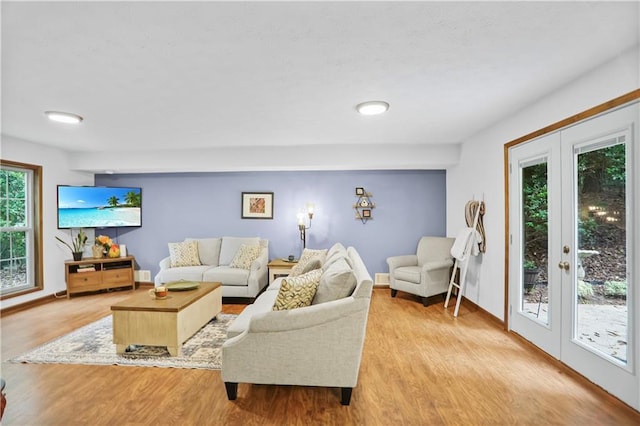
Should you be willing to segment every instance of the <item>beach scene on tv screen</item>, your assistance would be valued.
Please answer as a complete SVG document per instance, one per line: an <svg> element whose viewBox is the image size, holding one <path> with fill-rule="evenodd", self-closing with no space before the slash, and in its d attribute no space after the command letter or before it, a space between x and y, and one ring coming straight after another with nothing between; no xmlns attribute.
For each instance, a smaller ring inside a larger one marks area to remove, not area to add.
<svg viewBox="0 0 640 426"><path fill-rule="evenodd" d="M59 186L58 191L58 227L63 228L94 227L112 227L141 226L141 188L88 187L71 187Z"/></svg>

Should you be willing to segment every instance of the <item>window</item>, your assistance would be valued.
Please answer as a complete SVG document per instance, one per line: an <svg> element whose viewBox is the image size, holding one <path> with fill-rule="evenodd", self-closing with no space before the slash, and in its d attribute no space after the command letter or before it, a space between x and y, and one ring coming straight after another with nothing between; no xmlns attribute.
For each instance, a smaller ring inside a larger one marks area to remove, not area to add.
<svg viewBox="0 0 640 426"><path fill-rule="evenodd" d="M42 268L41 217L41 166L31 165L4 160L0 160L0 271L1 285L0 300L42 289Z"/></svg>

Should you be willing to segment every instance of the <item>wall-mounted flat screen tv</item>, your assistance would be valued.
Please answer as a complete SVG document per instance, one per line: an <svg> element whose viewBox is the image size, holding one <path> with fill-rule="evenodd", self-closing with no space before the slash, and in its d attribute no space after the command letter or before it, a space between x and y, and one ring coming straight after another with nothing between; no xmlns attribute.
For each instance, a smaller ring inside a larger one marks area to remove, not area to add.
<svg viewBox="0 0 640 426"><path fill-rule="evenodd" d="M71 228L98 228L121 227L141 227L141 208L142 204L141 193L141 188L131 187L64 186L60 184L57 188L58 228L62 229Z"/></svg>

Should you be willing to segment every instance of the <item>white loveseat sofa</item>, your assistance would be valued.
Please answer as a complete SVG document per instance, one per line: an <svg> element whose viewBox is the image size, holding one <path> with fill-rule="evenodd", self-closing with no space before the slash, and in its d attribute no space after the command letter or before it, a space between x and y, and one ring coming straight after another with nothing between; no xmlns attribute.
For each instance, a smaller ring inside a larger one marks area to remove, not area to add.
<svg viewBox="0 0 640 426"><path fill-rule="evenodd" d="M352 390L357 383L364 342L373 282L357 251L352 247L345 249L341 245L345 258L355 279L355 288L350 294L337 299L288 310L272 310L282 283L287 277L278 278L250 305L236 319L227 330L228 340L223 344L221 374L230 400L236 400L238 383L336 387L341 388L341 403L349 406ZM334 263L328 266L324 265L314 303L320 293L324 281L331 278ZM326 258L328 263L331 253L330 249ZM326 300L326 292L321 299Z"/></svg>
<svg viewBox="0 0 640 426"><path fill-rule="evenodd" d="M221 237L219 238L204 238L198 239L188 238L184 241L195 241L197 245L197 252L198 262L188 266L171 267L171 256L164 258L159 262L160 270L155 277L155 287L166 283L183 280L190 281L205 281L222 283L222 297L255 298L268 283L268 274L267 267L269 255L268 250L268 240L257 237ZM248 246L261 246L262 249L257 259L253 260L248 269L232 267L230 265L243 245Z"/></svg>

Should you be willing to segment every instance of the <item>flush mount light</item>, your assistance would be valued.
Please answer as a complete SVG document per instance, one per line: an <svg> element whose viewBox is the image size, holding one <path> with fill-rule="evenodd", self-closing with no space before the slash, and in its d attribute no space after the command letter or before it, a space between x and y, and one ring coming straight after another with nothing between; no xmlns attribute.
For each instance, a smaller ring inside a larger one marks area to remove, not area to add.
<svg viewBox="0 0 640 426"><path fill-rule="evenodd" d="M45 111L45 114L50 120L63 123L73 124L77 124L83 121L83 117L76 114L64 112L54 111Z"/></svg>
<svg viewBox="0 0 640 426"><path fill-rule="evenodd" d="M367 115L374 115L381 114L385 112L389 109L389 103L382 101L369 101L358 104L356 108L360 114Z"/></svg>

